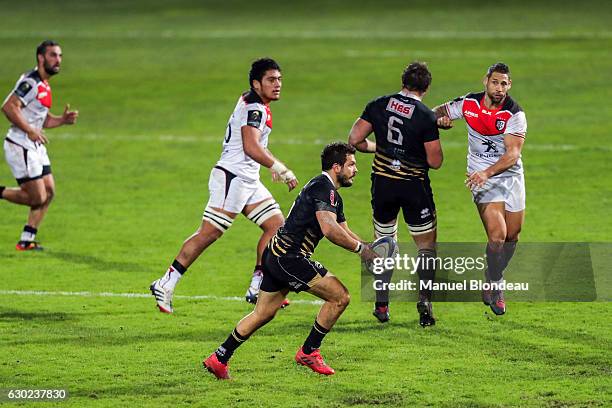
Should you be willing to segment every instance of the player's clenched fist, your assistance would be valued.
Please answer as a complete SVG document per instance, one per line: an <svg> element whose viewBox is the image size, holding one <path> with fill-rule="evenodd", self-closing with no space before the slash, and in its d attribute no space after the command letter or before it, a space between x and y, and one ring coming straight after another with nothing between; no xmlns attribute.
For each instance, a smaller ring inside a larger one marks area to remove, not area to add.
<svg viewBox="0 0 612 408"><path fill-rule="evenodd" d="M445 129L449 129L453 127L453 123L451 119L450 118L446 116L442 116L436 120L437 126L438 128Z"/></svg>

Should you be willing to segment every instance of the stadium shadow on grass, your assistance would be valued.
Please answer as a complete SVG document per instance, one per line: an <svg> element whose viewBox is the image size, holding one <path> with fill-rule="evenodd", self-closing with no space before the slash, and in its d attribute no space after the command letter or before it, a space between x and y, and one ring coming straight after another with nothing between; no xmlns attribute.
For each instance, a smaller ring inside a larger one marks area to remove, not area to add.
<svg viewBox="0 0 612 408"><path fill-rule="evenodd" d="M32 320L48 322L53 321L57 321L61 322L63 321L74 320L73 314L69 314L61 312L23 312L16 310L0 310L0 321L16 321L23 320L32 321Z"/></svg>
<svg viewBox="0 0 612 408"><path fill-rule="evenodd" d="M389 392L376 395L352 392L351 395L341 399L342 403L348 406L353 406L357 405L364 406L402 406L406 397L400 393L393 393Z"/></svg>
<svg viewBox="0 0 612 408"><path fill-rule="evenodd" d="M102 258L89 255L65 252L49 251L45 254L50 257L58 259L64 262L82 264L87 265L94 269L105 272L112 270L139 271L143 271L143 265L135 262L108 261Z"/></svg>
<svg viewBox="0 0 612 408"><path fill-rule="evenodd" d="M181 331L177 332L157 331L146 334L128 334L132 329L119 326L112 328L90 328L71 326L71 336L58 336L50 338L39 338L33 337L21 339L17 341L12 341L4 342L3 345L10 346L16 346L26 344L31 345L35 344L48 345L63 345L70 344L89 347L96 346L124 346L138 344L142 344L163 343L176 341L177 342L205 344L206 341L215 341L227 337L227 331L221 329L213 331Z"/></svg>
<svg viewBox="0 0 612 408"><path fill-rule="evenodd" d="M0 309L0 321L19 320L29 321L30 320L37 321L35 320L66 322L71 322L72 325L82 320L91 320L100 317L118 316L124 314L129 315L133 317L141 314L146 316L147 312L129 311L119 309L112 311L99 311L85 310L78 312L26 312L13 309Z"/></svg>

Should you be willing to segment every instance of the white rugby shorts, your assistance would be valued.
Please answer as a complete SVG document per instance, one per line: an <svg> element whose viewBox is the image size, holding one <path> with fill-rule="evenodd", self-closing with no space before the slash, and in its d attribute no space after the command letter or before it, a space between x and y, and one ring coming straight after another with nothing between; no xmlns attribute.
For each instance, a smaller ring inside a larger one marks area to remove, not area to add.
<svg viewBox="0 0 612 408"><path fill-rule="evenodd" d="M476 204L494 202L505 202L505 211L514 212L518 212L524 210L526 206L525 201L525 189L524 174L507 177L496 177L488 180L483 188L472 191L473 199Z"/></svg>
<svg viewBox="0 0 612 408"><path fill-rule="evenodd" d="M272 195L266 187L258 180L255 182L246 181L236 176L232 173L216 165L211 171L209 181L209 200L206 207L220 208L233 213L241 213L245 206L259 202L272 197Z"/></svg>
<svg viewBox="0 0 612 408"><path fill-rule="evenodd" d="M4 146L5 158L15 178L19 184L40 178L44 175L50 173L50 161L48 156L46 147L43 145L38 145L36 149L27 149L18 144L5 139Z"/></svg>

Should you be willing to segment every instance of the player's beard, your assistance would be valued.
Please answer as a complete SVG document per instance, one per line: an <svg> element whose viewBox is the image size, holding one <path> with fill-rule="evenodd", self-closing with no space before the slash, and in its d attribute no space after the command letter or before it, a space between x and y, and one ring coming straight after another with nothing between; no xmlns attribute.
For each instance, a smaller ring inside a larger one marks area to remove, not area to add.
<svg viewBox="0 0 612 408"><path fill-rule="evenodd" d="M499 96L501 97L496 97L495 94L490 94L488 95L491 100L493 104L498 105L504 100L505 96L506 95Z"/></svg>
<svg viewBox="0 0 612 408"><path fill-rule="evenodd" d="M61 66L57 65L55 67L50 65L45 61L43 65L44 67L45 72L50 76L57 75L55 74L59 73L60 67Z"/></svg>
<svg viewBox="0 0 612 408"><path fill-rule="evenodd" d="M352 177L351 177L344 175L339 175L338 180L339 183L341 187L350 187L354 184L353 183Z"/></svg>

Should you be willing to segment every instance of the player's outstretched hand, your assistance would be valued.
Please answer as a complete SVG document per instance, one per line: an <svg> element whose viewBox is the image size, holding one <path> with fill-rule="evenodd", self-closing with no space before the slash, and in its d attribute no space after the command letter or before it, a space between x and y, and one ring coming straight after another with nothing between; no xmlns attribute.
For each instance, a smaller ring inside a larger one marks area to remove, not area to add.
<svg viewBox="0 0 612 408"><path fill-rule="evenodd" d="M453 127L453 122L450 118L446 116L441 116L443 117L438 118L436 122L437 123L437 127L441 129L449 129Z"/></svg>
<svg viewBox="0 0 612 408"><path fill-rule="evenodd" d="M62 115L62 123L65 124L71 125L75 123L76 123L79 114L78 110L74 111L70 111L70 104L67 104L64 111Z"/></svg>
<svg viewBox="0 0 612 408"><path fill-rule="evenodd" d="M472 173L466 173L466 177L465 184L470 190L472 190L483 187L488 180L488 176L484 172L480 171L477 171Z"/></svg>

